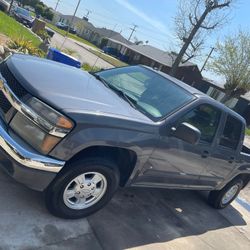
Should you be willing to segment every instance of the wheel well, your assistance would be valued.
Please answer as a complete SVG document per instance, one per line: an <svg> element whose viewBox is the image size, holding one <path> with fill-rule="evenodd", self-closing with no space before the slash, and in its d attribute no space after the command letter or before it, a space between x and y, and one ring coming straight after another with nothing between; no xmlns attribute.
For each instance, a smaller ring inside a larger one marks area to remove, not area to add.
<svg viewBox="0 0 250 250"><path fill-rule="evenodd" d="M125 185L135 166L137 160L137 156L135 152L130 150L121 148L105 146L92 146L81 151L74 156L69 160L69 162L89 157L99 157L109 159L115 162L117 165L119 169L120 175L120 186L124 186Z"/></svg>
<svg viewBox="0 0 250 250"><path fill-rule="evenodd" d="M250 174L239 174L239 175L234 178L234 179L238 178L242 179L243 183L243 188L247 185L250 180Z"/></svg>

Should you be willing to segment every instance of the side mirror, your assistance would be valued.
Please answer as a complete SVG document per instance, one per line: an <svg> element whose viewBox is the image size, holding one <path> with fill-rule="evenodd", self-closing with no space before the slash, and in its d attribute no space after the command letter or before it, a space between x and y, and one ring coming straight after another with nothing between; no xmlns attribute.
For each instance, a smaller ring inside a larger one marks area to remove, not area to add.
<svg viewBox="0 0 250 250"><path fill-rule="evenodd" d="M192 125L188 123L185 122L181 124L176 128L172 128L173 133L172 134L173 136L186 142L192 144L196 144L199 142L201 134L200 130L195 127Z"/></svg>

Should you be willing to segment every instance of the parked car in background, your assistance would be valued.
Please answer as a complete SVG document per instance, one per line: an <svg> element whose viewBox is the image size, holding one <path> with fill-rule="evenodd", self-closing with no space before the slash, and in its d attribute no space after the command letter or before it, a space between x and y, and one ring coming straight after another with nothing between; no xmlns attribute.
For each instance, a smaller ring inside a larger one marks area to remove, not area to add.
<svg viewBox="0 0 250 250"><path fill-rule="evenodd" d="M68 29L68 27L69 29L69 31L70 33L75 34L76 34L76 29L72 27L71 27L69 28L69 26L70 25L67 25L62 22L58 22L56 23L56 27L57 27L63 30L67 31Z"/></svg>
<svg viewBox="0 0 250 250"><path fill-rule="evenodd" d="M75 28L71 27L70 26L69 32L72 34L76 34L77 32Z"/></svg>
<svg viewBox="0 0 250 250"><path fill-rule="evenodd" d="M63 30L67 30L68 29L68 25L67 25L62 22L57 22L56 25L56 27L62 29Z"/></svg>
<svg viewBox="0 0 250 250"><path fill-rule="evenodd" d="M10 5L7 1L4 0L0 0L0 11L7 12L9 11Z"/></svg>
<svg viewBox="0 0 250 250"><path fill-rule="evenodd" d="M34 19L31 14L30 11L27 10L18 6L16 6L13 11L12 14L15 19L19 22L30 28L31 28L33 23Z"/></svg>
<svg viewBox="0 0 250 250"><path fill-rule="evenodd" d="M144 66L132 66L101 71L92 75L79 69L40 58L17 54L10 57L0 65L0 166L16 180L35 190L44 191L47 208L55 215L65 218L79 218L92 214L107 204L119 186L123 187L127 186L203 190L211 191L208 200L213 207L220 209L228 206L248 183L250 178L250 149L243 145L245 129L245 120L235 112L204 94L180 81L163 73Z"/></svg>

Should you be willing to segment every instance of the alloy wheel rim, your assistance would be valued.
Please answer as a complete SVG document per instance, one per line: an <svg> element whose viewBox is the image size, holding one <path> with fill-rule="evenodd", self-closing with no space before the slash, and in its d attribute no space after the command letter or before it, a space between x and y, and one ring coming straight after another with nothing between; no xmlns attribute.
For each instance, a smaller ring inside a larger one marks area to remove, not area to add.
<svg viewBox="0 0 250 250"><path fill-rule="evenodd" d="M239 188L240 187L236 184L237 185L232 186L224 195L222 199L222 204L224 205L231 201L233 199L237 192Z"/></svg>
<svg viewBox="0 0 250 250"><path fill-rule="evenodd" d="M96 172L87 172L80 175L79 175L69 182L69 183L66 187L63 194L63 199L66 206L72 209L78 210L87 208L92 206L98 202L104 195L106 191L107 187L107 181L105 176L100 173Z"/></svg>

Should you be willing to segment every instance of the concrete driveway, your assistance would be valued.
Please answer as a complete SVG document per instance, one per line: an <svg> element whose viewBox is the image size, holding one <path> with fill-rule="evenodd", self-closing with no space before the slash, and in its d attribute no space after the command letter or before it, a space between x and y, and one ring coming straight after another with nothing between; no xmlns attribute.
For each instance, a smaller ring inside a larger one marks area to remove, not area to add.
<svg viewBox="0 0 250 250"><path fill-rule="evenodd" d="M15 182L0 170L0 213L1 217L0 224L0 250L16 249L20 250L37 249L82 249L86 250L139 249L200 249L224 249L231 250L250 249L250 216L246 201L242 199L222 211L217 211L209 207L205 202L205 193L185 191L142 189L130 189L118 191L113 200L102 210L86 219L76 220L65 220L54 217L48 213L44 206L42 194L28 189ZM248 198L250 193L244 194Z"/></svg>
<svg viewBox="0 0 250 250"><path fill-rule="evenodd" d="M114 66L108 63L102 59L90 52L88 49L90 49L89 46L82 44L79 42L77 42L69 38L67 38L63 48L74 50L77 54L72 56L78 59L81 63L87 63L92 66L93 65L97 66L97 67L106 69L109 68L113 68ZM60 48L64 40L64 36L61 35L55 32L55 33L51 41L51 45L52 47L55 46Z"/></svg>

